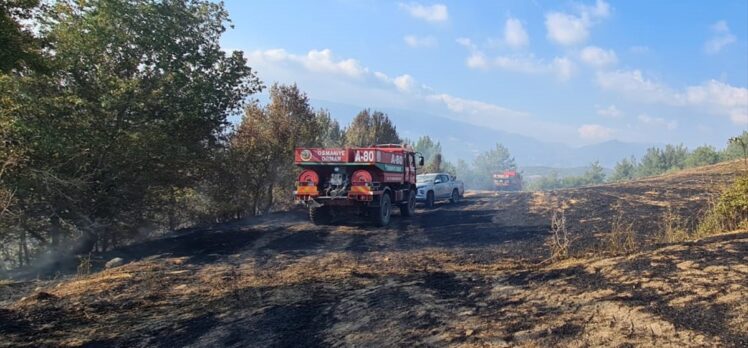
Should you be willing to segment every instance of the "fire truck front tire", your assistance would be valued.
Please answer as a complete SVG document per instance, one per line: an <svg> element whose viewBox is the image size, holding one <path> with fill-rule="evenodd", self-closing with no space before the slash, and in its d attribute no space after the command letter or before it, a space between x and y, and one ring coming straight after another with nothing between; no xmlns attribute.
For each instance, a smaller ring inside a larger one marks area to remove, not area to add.
<svg viewBox="0 0 748 348"><path fill-rule="evenodd" d="M329 225L332 221L332 215L329 206L323 206L319 207L309 207L309 217L311 222L316 225Z"/></svg>
<svg viewBox="0 0 748 348"><path fill-rule="evenodd" d="M401 215L405 217L410 217L414 215L415 214L416 198L416 192L412 190L408 192L408 198L407 202L400 205L400 207Z"/></svg>
<svg viewBox="0 0 748 348"><path fill-rule="evenodd" d="M392 204L389 194L385 193L380 196L380 203L378 207L372 208L371 215L372 221L376 226L380 227L384 227L388 225L390 221Z"/></svg>

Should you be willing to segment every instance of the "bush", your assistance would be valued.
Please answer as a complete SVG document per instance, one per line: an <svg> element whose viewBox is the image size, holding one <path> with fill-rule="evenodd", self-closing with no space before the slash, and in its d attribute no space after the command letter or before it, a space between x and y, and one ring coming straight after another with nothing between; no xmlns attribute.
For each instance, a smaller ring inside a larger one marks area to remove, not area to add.
<svg viewBox="0 0 748 348"><path fill-rule="evenodd" d="M736 179L735 183L722 193L716 202L702 220L697 229L697 236L704 236L716 233L744 228L748 228L748 173Z"/></svg>

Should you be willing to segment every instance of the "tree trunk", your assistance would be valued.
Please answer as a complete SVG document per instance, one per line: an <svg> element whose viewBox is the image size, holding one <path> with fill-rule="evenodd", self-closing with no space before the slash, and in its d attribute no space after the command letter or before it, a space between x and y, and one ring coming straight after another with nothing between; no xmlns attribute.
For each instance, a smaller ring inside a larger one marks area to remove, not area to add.
<svg viewBox="0 0 748 348"><path fill-rule="evenodd" d="M58 216L54 216L50 219L51 225L50 234L51 244L52 250L55 251L59 248L61 236L61 228L60 219Z"/></svg>
<svg viewBox="0 0 748 348"><path fill-rule="evenodd" d="M263 216L269 213L272 207L274 198L273 196L273 192L274 184L269 184L267 188L267 199L266 203L262 212Z"/></svg>
<svg viewBox="0 0 748 348"><path fill-rule="evenodd" d="M168 212L168 222L170 231L174 231L177 227L176 210L176 195L173 188L171 188L170 191L169 203Z"/></svg>
<svg viewBox="0 0 748 348"><path fill-rule="evenodd" d="M27 235L26 231L22 229L21 232L19 243L19 259L23 258L22 259L22 265L24 261L26 265L30 265L30 257L27 244Z"/></svg>

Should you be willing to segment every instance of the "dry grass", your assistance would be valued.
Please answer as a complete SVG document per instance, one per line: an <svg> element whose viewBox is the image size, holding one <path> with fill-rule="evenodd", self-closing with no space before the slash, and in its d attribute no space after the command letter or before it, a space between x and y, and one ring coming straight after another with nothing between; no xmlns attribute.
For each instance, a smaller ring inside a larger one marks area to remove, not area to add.
<svg viewBox="0 0 748 348"><path fill-rule="evenodd" d="M570 257L569 250L572 243L572 238L566 226L566 220L563 208L554 211L551 220L551 235L548 240L547 243L550 249L551 255L551 260L556 261L562 261Z"/></svg>
<svg viewBox="0 0 748 348"><path fill-rule="evenodd" d="M656 242L669 244L676 243L688 240L692 238L692 236L682 216L677 215L670 207L662 215L660 234L656 237Z"/></svg>
<svg viewBox="0 0 748 348"><path fill-rule="evenodd" d="M640 250L640 245L637 240L633 222L626 221L625 214L621 211L619 211L611 226L611 231L603 236L604 252L614 255L626 255Z"/></svg>
<svg viewBox="0 0 748 348"><path fill-rule="evenodd" d="M81 256L78 258L78 262L77 271L78 276L82 276L89 275L91 272L93 266L92 263L92 256L90 253L87 255Z"/></svg>

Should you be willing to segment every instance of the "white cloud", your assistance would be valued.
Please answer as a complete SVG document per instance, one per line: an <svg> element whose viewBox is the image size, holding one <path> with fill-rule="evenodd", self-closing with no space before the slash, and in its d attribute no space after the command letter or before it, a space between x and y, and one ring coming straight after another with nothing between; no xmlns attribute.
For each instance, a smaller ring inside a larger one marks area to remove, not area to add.
<svg viewBox="0 0 748 348"><path fill-rule="evenodd" d="M459 37L461 38L456 39L456 42L461 45L465 47L470 49L474 49L476 48L474 44L472 43L471 39L463 37Z"/></svg>
<svg viewBox="0 0 748 348"><path fill-rule="evenodd" d="M561 81L565 81L571 78L575 70L575 65L571 60L565 57L556 57L553 61L549 62L536 58L533 54L525 55L504 55L498 56L492 59L488 59L481 51L473 50L466 60L466 64L469 68L476 69L483 69L496 68L502 70L527 74L550 74L554 75Z"/></svg>
<svg viewBox="0 0 748 348"><path fill-rule="evenodd" d="M529 38L527 33L524 28L522 22L515 18L508 18L505 23L504 38L505 43L509 46L515 48L523 47L529 45Z"/></svg>
<svg viewBox="0 0 748 348"><path fill-rule="evenodd" d="M397 89L404 92L408 92L411 91L415 83L414 79L409 75L405 74L394 78L393 82Z"/></svg>
<svg viewBox="0 0 748 348"><path fill-rule="evenodd" d="M358 78L363 76L369 71L361 67L359 63L354 59L335 60L331 50L327 49L319 50L311 50L305 55L298 55L290 54L282 49L270 49L263 51L256 51L248 53L248 59L255 62L264 60L278 62L285 61L299 63L309 70L320 72L325 72L344 75L351 77Z"/></svg>
<svg viewBox="0 0 748 348"><path fill-rule="evenodd" d="M645 125L657 127L664 128L668 130L675 130L678 126L678 122L674 120L672 121L668 121L662 118L656 117L652 117L646 114L640 114L638 117L639 121L645 124Z"/></svg>
<svg viewBox="0 0 748 348"><path fill-rule="evenodd" d="M545 24L547 29L547 37L552 41L561 45L572 45L582 43L586 41L589 35L588 26L581 18L563 13L551 13L546 16Z"/></svg>
<svg viewBox="0 0 748 348"><path fill-rule="evenodd" d="M587 46L581 50L580 55L581 60L587 64L596 67L603 67L614 64L618 61L616 53L612 50L606 50L598 47L592 46Z"/></svg>
<svg viewBox="0 0 748 348"><path fill-rule="evenodd" d="M659 102L668 103L672 98L674 93L666 86L648 79L644 77L641 71L637 70L627 71L624 70L597 72L597 82L603 89L615 91L646 102Z"/></svg>
<svg viewBox="0 0 748 348"><path fill-rule="evenodd" d="M610 8L609 4L602 0L597 0L594 6L581 5L579 8L582 18L583 17L605 18L609 16L610 12Z"/></svg>
<svg viewBox="0 0 748 348"><path fill-rule="evenodd" d="M707 54L716 54L720 52L723 48L735 42L736 38L731 32L726 21L720 20L712 25L710 29L712 33L712 35L708 41L704 44L704 49Z"/></svg>
<svg viewBox="0 0 748 348"><path fill-rule="evenodd" d="M623 113L623 112L614 105L609 105L611 106L603 107L599 107L599 105L596 109L597 114L601 116L612 118L618 118L622 117Z"/></svg>
<svg viewBox="0 0 748 348"><path fill-rule="evenodd" d="M545 26L546 26L548 39L557 44L565 46L577 45L583 43L588 39L590 30L597 20L608 17L610 12L610 7L604 0L598 0L594 6L578 6L578 14L571 14L560 12L551 12L546 14Z"/></svg>
<svg viewBox="0 0 748 348"><path fill-rule="evenodd" d="M489 67L489 64L486 58L482 53L478 52L473 52L466 60L466 65L471 68L476 69L485 69Z"/></svg>
<svg viewBox="0 0 748 348"><path fill-rule="evenodd" d="M547 71L548 67L543 61L536 58L532 55L525 56L499 56L495 58L493 65L503 70L533 74L540 73Z"/></svg>
<svg viewBox="0 0 748 348"><path fill-rule="evenodd" d="M408 12L411 16L431 22L442 22L448 20L448 10L446 5L440 4L429 5L424 5L417 3L407 3L409 4L400 3L399 6L402 9Z"/></svg>
<svg viewBox="0 0 748 348"><path fill-rule="evenodd" d="M612 129L600 125L594 124L584 124L577 129L578 134L583 140L592 141L602 141L611 139L614 132Z"/></svg>
<svg viewBox="0 0 748 348"><path fill-rule="evenodd" d="M735 87L715 80L711 80L701 85L688 87L685 93L687 102L692 105L705 105L717 113L727 114L733 123L748 126L748 88Z"/></svg>
<svg viewBox="0 0 748 348"><path fill-rule="evenodd" d="M604 89L621 93L633 99L650 103L656 103L684 107L689 106L702 108L714 114L728 116L733 123L741 125L748 124L748 89L743 87L737 87L715 80L711 80L696 86L688 86L679 92L661 83L645 78L639 70L627 71L597 72L597 82Z"/></svg>
<svg viewBox="0 0 748 348"><path fill-rule="evenodd" d="M407 35L403 37L404 42L409 46L415 48L422 48L435 47L439 44L436 38L432 36L425 36L421 37L413 35Z"/></svg>
<svg viewBox="0 0 748 348"><path fill-rule="evenodd" d="M435 94L425 97L429 100L443 103L450 110L457 113L475 114L482 113L492 113L497 116L514 117L525 116L526 114L501 107L493 104L456 97L446 94Z"/></svg>

